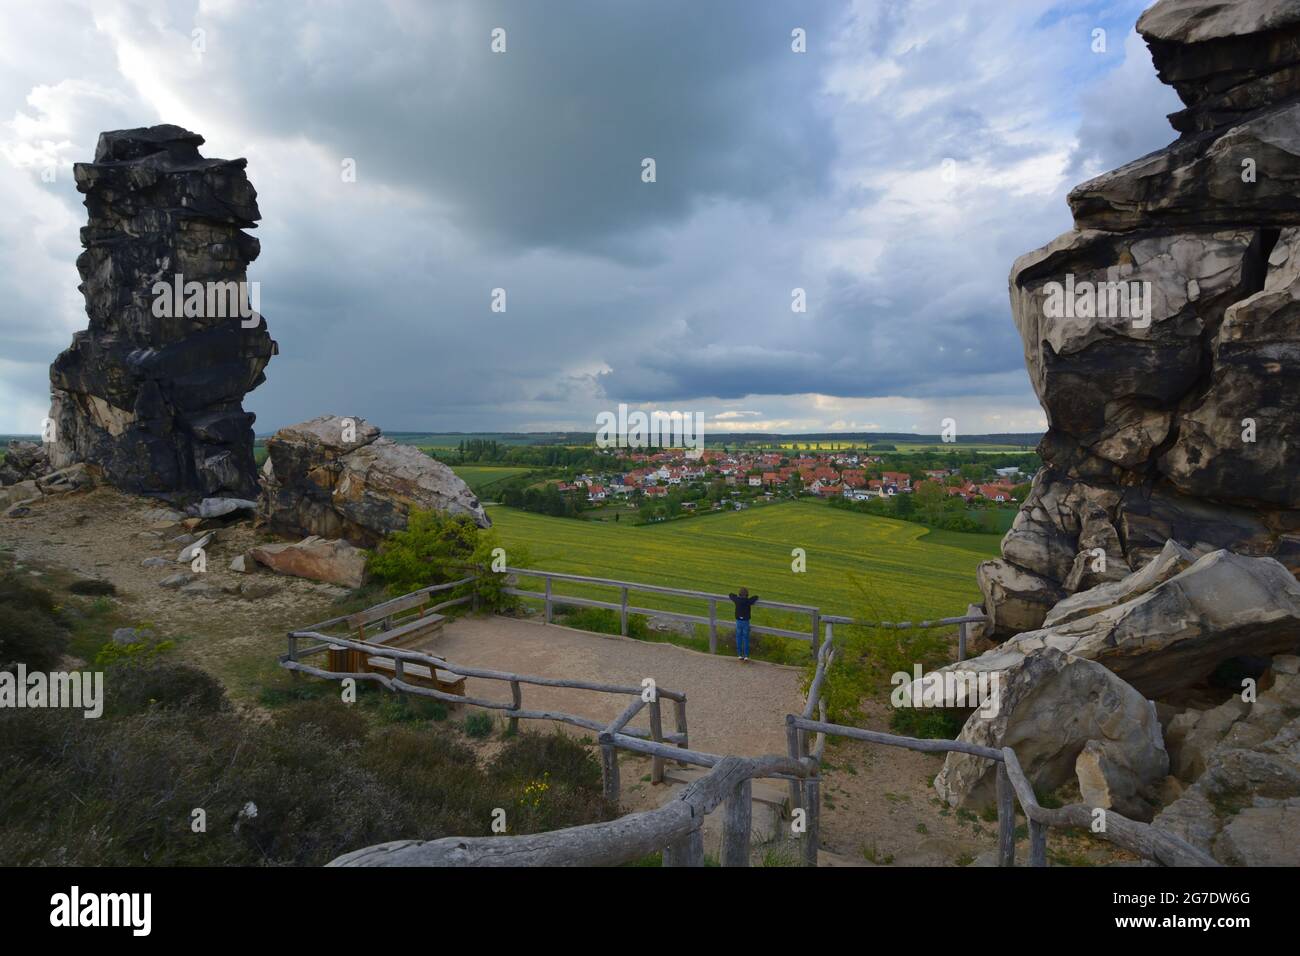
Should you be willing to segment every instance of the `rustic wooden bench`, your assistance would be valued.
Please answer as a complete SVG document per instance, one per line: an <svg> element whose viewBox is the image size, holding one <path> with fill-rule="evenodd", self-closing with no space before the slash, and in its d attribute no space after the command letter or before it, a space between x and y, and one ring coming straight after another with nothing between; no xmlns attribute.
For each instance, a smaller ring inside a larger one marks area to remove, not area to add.
<svg viewBox="0 0 1300 956"><path fill-rule="evenodd" d="M418 592L393 599L348 616L346 620L349 629L355 632L356 640L399 647L403 642L422 637L439 628L445 619L443 615L426 612L432 596L426 592ZM406 611L416 612L400 617Z"/></svg>
<svg viewBox="0 0 1300 956"><path fill-rule="evenodd" d="M440 668L411 662L403 662L403 678L405 682L460 696L465 696L465 677ZM396 672L395 661L389 658L379 657L368 657L365 664L368 671L394 677Z"/></svg>
<svg viewBox="0 0 1300 956"><path fill-rule="evenodd" d="M444 615L428 612L431 596L428 592L417 592L390 600L336 620L347 628L349 638L369 644L397 647L428 635L441 627L445 620ZM411 662L404 662L403 677L406 682L464 697L465 677L438 668ZM397 670L391 658L372 656L360 649L330 649L330 669L337 672L356 672L365 671L394 676Z"/></svg>

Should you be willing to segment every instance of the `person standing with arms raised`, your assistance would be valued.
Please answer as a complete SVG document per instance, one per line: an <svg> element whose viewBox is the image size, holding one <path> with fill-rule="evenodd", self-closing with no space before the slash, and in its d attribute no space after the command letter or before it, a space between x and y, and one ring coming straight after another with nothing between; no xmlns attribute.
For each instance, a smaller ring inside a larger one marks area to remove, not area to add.
<svg viewBox="0 0 1300 956"><path fill-rule="evenodd" d="M749 661L750 616L752 606L759 600L758 596L749 596L747 588L741 587L738 594L733 592L728 595L735 608L735 624L736 646L738 659L742 661Z"/></svg>

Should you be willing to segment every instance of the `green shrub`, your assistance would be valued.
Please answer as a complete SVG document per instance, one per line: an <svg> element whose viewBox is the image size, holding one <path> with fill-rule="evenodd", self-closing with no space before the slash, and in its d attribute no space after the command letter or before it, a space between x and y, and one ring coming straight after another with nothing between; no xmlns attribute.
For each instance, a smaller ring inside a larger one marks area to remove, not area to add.
<svg viewBox="0 0 1300 956"><path fill-rule="evenodd" d="M32 611L48 618L57 617L57 604L53 595L47 589L16 573L10 572L0 575L0 605L6 605L21 611Z"/></svg>
<svg viewBox="0 0 1300 956"><path fill-rule="evenodd" d="M167 640L144 639L130 644L120 644L116 642L109 642L103 645L97 653L94 662L97 669L105 669L117 666L136 666L148 663L175 646L173 641Z"/></svg>
<svg viewBox="0 0 1300 956"><path fill-rule="evenodd" d="M495 723L491 714L484 712L470 713L464 720L464 729L468 736L479 739L488 737L492 732Z"/></svg>
<svg viewBox="0 0 1300 956"><path fill-rule="evenodd" d="M922 708L896 708L890 714L890 726L892 730L901 735L925 739L955 739L960 733L965 722L964 717L951 710Z"/></svg>
<svg viewBox="0 0 1300 956"><path fill-rule="evenodd" d="M111 595L116 593L116 587L110 582L99 579L82 579L74 582L67 589L71 594L91 596Z"/></svg>
<svg viewBox="0 0 1300 956"><path fill-rule="evenodd" d="M48 671L53 669L68 647L69 633L54 619L15 608L9 605L0 604L0 670L11 670L19 663L25 664L30 671Z"/></svg>
<svg viewBox="0 0 1300 956"><path fill-rule="evenodd" d="M69 635L53 595L46 589L11 572L0 577L0 669L10 669L20 662L35 671L51 671L68 649Z"/></svg>
<svg viewBox="0 0 1300 956"><path fill-rule="evenodd" d="M0 712L0 865L320 865L346 851L389 840L491 835L494 808L505 808L512 834L608 819L595 760L576 743L535 741L522 734L488 769L479 768L474 752L452 734L410 725L369 726L361 709L324 698L287 705L270 720L252 720L228 708L213 713L154 706L132 714L113 710L96 720L86 720L76 711L8 709ZM207 815L203 833L192 828L196 807ZM538 779L529 776L547 759L553 760Z"/></svg>
<svg viewBox="0 0 1300 956"><path fill-rule="evenodd" d="M156 708L165 708L208 714L225 710L229 706L223 686L218 680L203 670L184 664L160 661L144 663L119 664L105 669L105 687L106 705L112 713L133 714Z"/></svg>
<svg viewBox="0 0 1300 956"><path fill-rule="evenodd" d="M398 694L383 690L376 698L376 712L380 719L386 722L407 723L429 720L440 722L447 718L448 714L446 705L440 701L416 695Z"/></svg>
<svg viewBox="0 0 1300 956"><path fill-rule="evenodd" d="M949 636L940 629L899 629L878 627L866 623L852 626L837 625L835 629L836 657L823 685L823 695L827 703L829 720L853 725L861 718L861 701L868 697L887 699L895 686L890 680L897 671L912 674L917 663L927 672L950 662ZM897 621L903 618L875 599L861 582L854 580L860 596L853 618L864 622ZM807 665L804 684L806 690L815 671L815 660Z"/></svg>
<svg viewBox="0 0 1300 956"><path fill-rule="evenodd" d="M407 529L389 534L368 560L368 572L386 587L390 594L398 595L474 575L476 581L445 594L440 593L438 601L474 593L481 609L500 612L513 609L518 603L514 597L503 592L509 585L506 575L489 572L494 560L493 550L499 547L494 533L481 528L468 516L416 510L410 513ZM529 558L521 548L510 553L509 560L517 564L525 564Z"/></svg>
<svg viewBox="0 0 1300 956"><path fill-rule="evenodd" d="M510 741L497 756L490 774L498 780L517 782L537 779L548 773L556 778L568 781L574 786L599 789L602 785L601 771L589 751L572 737L559 731L548 734L521 733Z"/></svg>
<svg viewBox="0 0 1300 956"><path fill-rule="evenodd" d="M322 731L327 738L344 743L360 743L366 740L370 731L370 725L361 709L351 704L344 703L338 696L302 702L275 715L275 721L279 726L292 733L304 732L314 734Z"/></svg>
<svg viewBox="0 0 1300 956"><path fill-rule="evenodd" d="M558 623L568 627L599 633L615 635L621 634L621 613L609 609L584 607L569 607L562 610ZM642 641L648 637L648 630L644 616L628 614L628 636Z"/></svg>

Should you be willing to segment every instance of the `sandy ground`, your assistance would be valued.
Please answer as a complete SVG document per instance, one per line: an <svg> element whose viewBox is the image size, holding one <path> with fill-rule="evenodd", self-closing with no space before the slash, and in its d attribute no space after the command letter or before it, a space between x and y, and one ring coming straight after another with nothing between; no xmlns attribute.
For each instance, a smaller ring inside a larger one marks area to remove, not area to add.
<svg viewBox="0 0 1300 956"><path fill-rule="evenodd" d="M686 693L690 748L707 752L752 755L785 752L785 715L801 709L800 669L757 661L740 662L731 657L706 655L679 647L597 634L521 619L494 617L458 619L418 646L449 661L538 676L579 678L639 687L645 678L653 678L659 687ZM618 716L629 702L625 696L570 689L523 685L524 708L560 710L606 722ZM509 685L498 681L468 679L468 694L509 702ZM663 719L665 733L674 732L673 708L665 701ZM648 714L644 710L631 724L648 730Z"/></svg>
<svg viewBox="0 0 1300 956"><path fill-rule="evenodd" d="M82 576L109 580L118 590L112 599L128 626L148 625L158 636L176 640L179 658L206 668L229 682L245 683L285 651L287 630L329 617L333 601L347 592L335 586L270 574L239 574L228 570L231 559L265 539L246 522L221 528L207 549L209 570L198 578L212 586L214 594L207 596L160 587L159 581L190 568L174 561L184 545L173 540L185 530L150 520L148 513L162 504L102 487L87 492L48 498L33 504L29 516L0 518L0 546L10 550L17 562L59 567ZM253 599L223 594L220 589L251 581L274 591ZM166 567L145 567L141 563L150 558L168 559Z"/></svg>

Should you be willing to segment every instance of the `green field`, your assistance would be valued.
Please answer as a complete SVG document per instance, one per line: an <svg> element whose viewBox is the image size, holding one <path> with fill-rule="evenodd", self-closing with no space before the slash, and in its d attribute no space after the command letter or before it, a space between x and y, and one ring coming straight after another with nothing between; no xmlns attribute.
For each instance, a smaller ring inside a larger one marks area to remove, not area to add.
<svg viewBox="0 0 1300 956"><path fill-rule="evenodd" d="M818 503L793 502L770 507L717 514L641 527L549 517L501 507L489 509L496 531L512 565L511 547L527 547L532 567L725 594L743 585L763 598L818 606L824 613L906 620L964 614L968 602L980 600L974 571L979 562L999 555L999 537L932 530L912 523L830 509ZM639 606L708 613L704 602L640 595L632 600ZM557 584L556 592L618 601L614 589ZM761 610L755 612L755 622L793 627L795 621ZM806 573L793 573L791 551L798 546L806 550Z"/></svg>
<svg viewBox="0 0 1300 956"><path fill-rule="evenodd" d="M496 487L510 479L527 474L534 469L523 467L464 465L453 466L454 473L464 481L479 498L490 500Z"/></svg>

